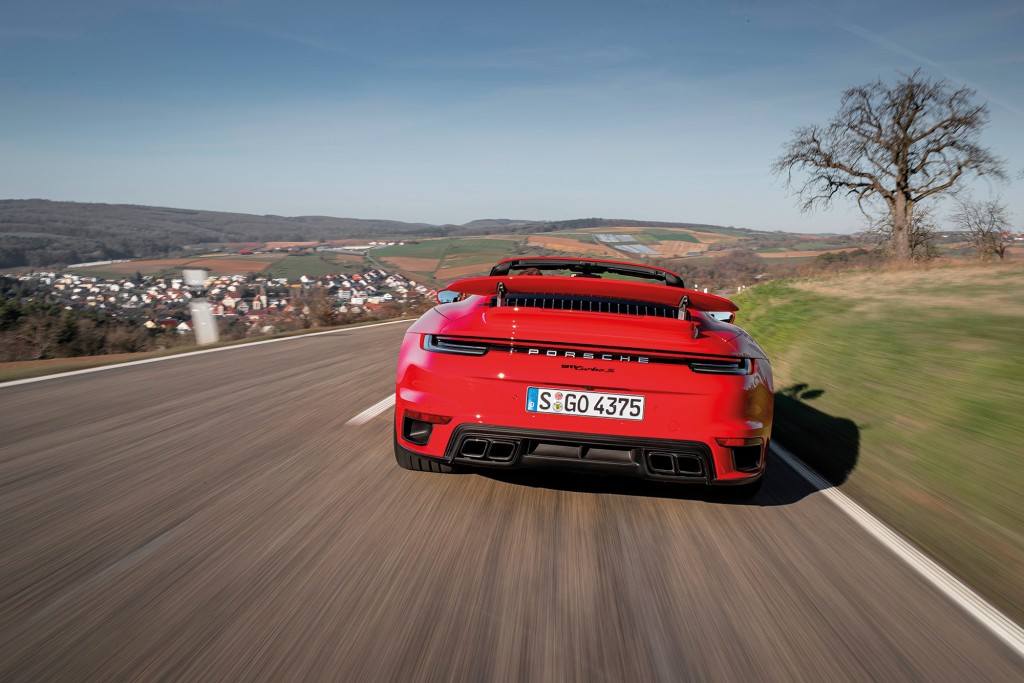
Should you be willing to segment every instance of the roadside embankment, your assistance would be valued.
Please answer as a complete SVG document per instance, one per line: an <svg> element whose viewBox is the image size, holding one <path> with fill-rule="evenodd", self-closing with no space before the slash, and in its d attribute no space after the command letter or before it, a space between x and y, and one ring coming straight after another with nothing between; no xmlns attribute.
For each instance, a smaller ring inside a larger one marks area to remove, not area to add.
<svg viewBox="0 0 1024 683"><path fill-rule="evenodd" d="M849 273L826 278L772 282L749 289L735 298L741 310L737 321L757 339L773 361L777 389L775 438L822 474L981 591L1018 621L1024 621L1024 306L1024 262Z"/></svg>

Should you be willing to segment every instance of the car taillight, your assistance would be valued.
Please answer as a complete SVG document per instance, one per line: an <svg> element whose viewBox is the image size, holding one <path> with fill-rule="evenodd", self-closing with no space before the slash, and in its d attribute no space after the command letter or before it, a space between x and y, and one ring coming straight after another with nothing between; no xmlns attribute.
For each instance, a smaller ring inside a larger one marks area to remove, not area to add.
<svg viewBox="0 0 1024 683"><path fill-rule="evenodd" d="M746 447L755 446L759 447L764 443L761 437L740 438L724 437L716 438L716 442L723 447Z"/></svg>
<svg viewBox="0 0 1024 683"><path fill-rule="evenodd" d="M448 424L453 417L444 415L434 414L410 410L406 410L404 414L405 417L422 422L433 424Z"/></svg>
<svg viewBox="0 0 1024 683"><path fill-rule="evenodd" d="M739 359L726 361L712 360L694 360L689 363L690 369L694 372L712 374L723 374L744 375L753 374L755 366L753 359L745 358Z"/></svg>
<svg viewBox="0 0 1024 683"><path fill-rule="evenodd" d="M423 346L426 351L463 355L481 356L487 353L488 347L465 342L448 339L442 339L435 335L424 335Z"/></svg>

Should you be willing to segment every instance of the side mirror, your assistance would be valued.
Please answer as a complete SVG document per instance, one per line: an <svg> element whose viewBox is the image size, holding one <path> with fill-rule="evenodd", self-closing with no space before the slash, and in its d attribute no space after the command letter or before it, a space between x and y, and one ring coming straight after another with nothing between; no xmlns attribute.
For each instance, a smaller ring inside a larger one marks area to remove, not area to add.
<svg viewBox="0 0 1024 683"><path fill-rule="evenodd" d="M450 290L444 289L437 292L436 297L438 302L442 304L449 303L460 300L463 296L461 293Z"/></svg>
<svg viewBox="0 0 1024 683"><path fill-rule="evenodd" d="M708 315L716 320L727 323L732 324L735 319L735 312L729 311L716 311L714 312L708 312Z"/></svg>

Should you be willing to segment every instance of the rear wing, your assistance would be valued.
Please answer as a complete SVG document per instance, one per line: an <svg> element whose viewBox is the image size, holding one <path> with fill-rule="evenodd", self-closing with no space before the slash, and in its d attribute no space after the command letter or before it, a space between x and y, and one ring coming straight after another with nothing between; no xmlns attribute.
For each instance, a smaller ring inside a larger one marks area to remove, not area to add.
<svg viewBox="0 0 1024 683"><path fill-rule="evenodd" d="M708 312L734 312L739 309L733 302L726 298L689 289L679 286L581 276L538 275L493 275L487 277L467 278L446 286L446 290L468 295L495 296L501 298L508 294L549 294L628 299Z"/></svg>

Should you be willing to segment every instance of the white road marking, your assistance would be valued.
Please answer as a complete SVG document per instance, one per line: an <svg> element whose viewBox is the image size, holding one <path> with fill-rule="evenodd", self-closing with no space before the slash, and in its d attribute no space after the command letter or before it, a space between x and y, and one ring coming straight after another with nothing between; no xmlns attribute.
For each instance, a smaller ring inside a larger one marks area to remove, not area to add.
<svg viewBox="0 0 1024 683"><path fill-rule="evenodd" d="M252 347L256 346L344 332L356 331L379 326L413 322L412 320L404 319L377 323L357 327L353 327L259 341L210 349L203 349L190 352L96 367L16 380L0 383L1 388L97 372L137 365L160 362L185 357L233 350Z"/></svg>
<svg viewBox="0 0 1024 683"><path fill-rule="evenodd" d="M395 402L395 395L392 394L359 413L346 422L346 426L353 425L359 425L364 424L380 414L393 407Z"/></svg>
<svg viewBox="0 0 1024 683"><path fill-rule="evenodd" d="M962 609L972 616L1024 659L1024 629L1013 621L901 536L836 488L786 449L773 442L772 449L780 458L833 503L845 514Z"/></svg>

